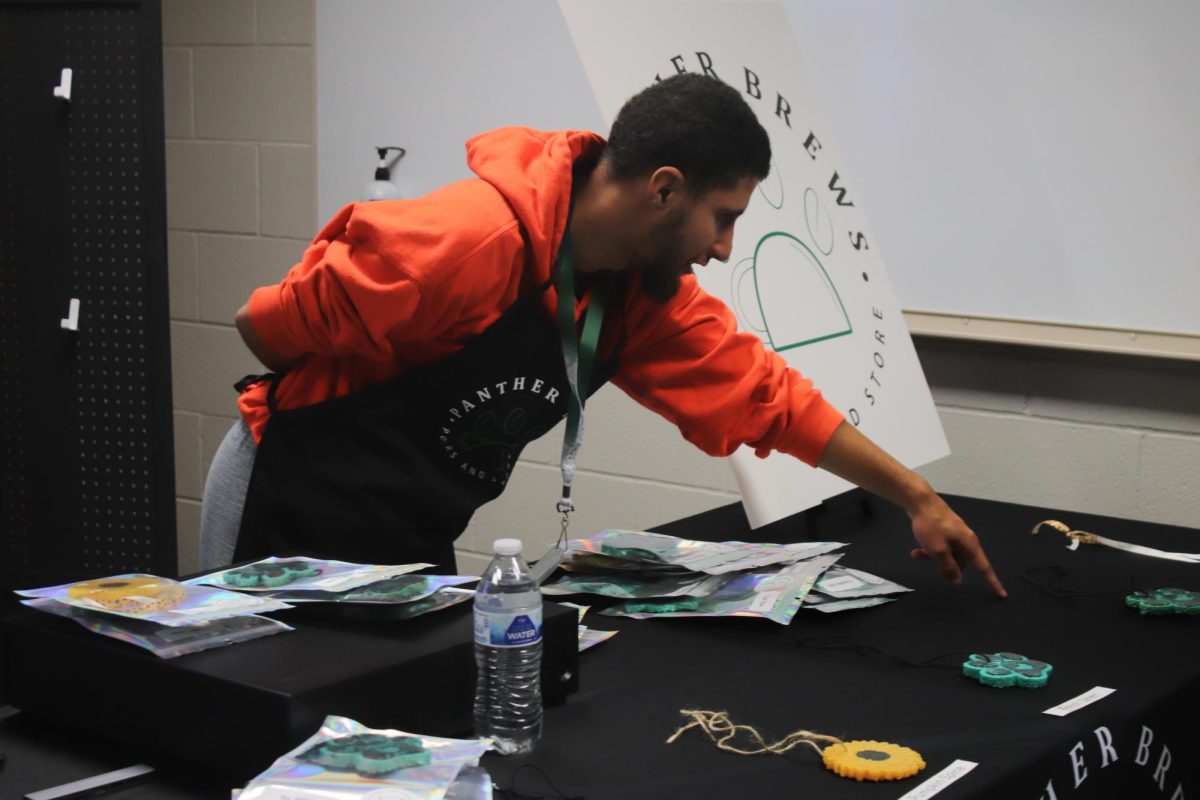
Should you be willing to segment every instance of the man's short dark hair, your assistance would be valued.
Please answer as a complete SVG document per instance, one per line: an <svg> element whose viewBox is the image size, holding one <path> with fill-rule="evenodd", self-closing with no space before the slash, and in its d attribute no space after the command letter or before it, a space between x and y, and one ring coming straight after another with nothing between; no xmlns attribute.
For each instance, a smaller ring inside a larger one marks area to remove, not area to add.
<svg viewBox="0 0 1200 800"><path fill-rule="evenodd" d="M717 79L702 74L682 73L659 81L630 98L621 109L612 125L604 158L615 178L621 179L648 174L662 166L673 166L681 170L691 192L701 194L711 189L731 187L745 177L764 179L770 171L771 155L769 138L753 111L737 90Z"/></svg>

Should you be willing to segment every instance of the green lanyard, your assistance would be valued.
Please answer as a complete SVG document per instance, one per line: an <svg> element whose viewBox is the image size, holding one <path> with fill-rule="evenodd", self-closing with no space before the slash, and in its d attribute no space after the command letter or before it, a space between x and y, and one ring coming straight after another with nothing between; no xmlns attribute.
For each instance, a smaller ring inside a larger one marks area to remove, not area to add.
<svg viewBox="0 0 1200 800"><path fill-rule="evenodd" d="M578 452L583 438L584 406L591 380L609 285L608 275L600 275L594 284L590 302L584 313L583 333L578 336L575 315L575 271L568 224L568 229L560 246L556 276L557 308L564 363L569 384L568 405L561 459L562 495L557 504L557 509L562 515L560 536L556 544L531 567L531 577L535 585L540 584L559 564L566 550L569 513L574 510L571 493Z"/></svg>
<svg viewBox="0 0 1200 800"><path fill-rule="evenodd" d="M568 525L568 513L575 510L571 499L571 491L578 451L582 442L584 427L583 410L591 380L608 287L607 276L600 277L593 289L591 300L584 314L584 327L581 335L576 339L574 263L569 233L564 236L560 249L557 279L557 302L560 332L565 365L570 388L561 463L563 485L562 496L557 505L557 510L563 514L563 539Z"/></svg>

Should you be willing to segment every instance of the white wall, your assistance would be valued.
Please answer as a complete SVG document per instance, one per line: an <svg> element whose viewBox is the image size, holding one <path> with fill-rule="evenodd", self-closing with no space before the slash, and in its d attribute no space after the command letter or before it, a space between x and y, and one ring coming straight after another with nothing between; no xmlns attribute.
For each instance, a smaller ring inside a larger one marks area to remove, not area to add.
<svg viewBox="0 0 1200 800"><path fill-rule="evenodd" d="M236 413L231 383L256 367L232 328L232 315L254 286L280 279L311 237L314 214L312 6L310 0L163 0L173 361L181 571L195 570L199 499L211 454ZM942 491L1179 525L1200 526L1200 371L1196 364L918 339L917 346L955 455L923 470ZM737 500L728 465L693 450L673 428L608 387L589 404L587 440L581 458L573 532L582 535L603 527L647 527ZM559 533L556 513L558 432L528 448L504 497L480 511L459 544L462 569L476 568L492 537L511 534L548 542Z"/></svg>

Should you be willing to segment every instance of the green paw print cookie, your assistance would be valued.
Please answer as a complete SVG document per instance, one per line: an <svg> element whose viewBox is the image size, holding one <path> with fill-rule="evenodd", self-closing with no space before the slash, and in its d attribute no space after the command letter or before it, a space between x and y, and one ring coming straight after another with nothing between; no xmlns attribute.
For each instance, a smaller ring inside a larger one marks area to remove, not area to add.
<svg viewBox="0 0 1200 800"><path fill-rule="evenodd" d="M408 601L418 597L428 589L428 581L424 576L410 575L402 575L384 579L351 591L347 593L347 599L394 602L396 603Z"/></svg>
<svg viewBox="0 0 1200 800"><path fill-rule="evenodd" d="M431 763L431 754L424 749L419 738L411 736L390 737L380 734L358 734L321 742L297 757L332 770L354 771L366 776L376 776L402 769L425 765Z"/></svg>
<svg viewBox="0 0 1200 800"><path fill-rule="evenodd" d="M262 587L274 588L288 584L300 578L311 577L320 574L319 570L307 562L299 560L252 564L225 572L221 580L228 585L241 588Z"/></svg>
<svg viewBox="0 0 1200 800"><path fill-rule="evenodd" d="M657 562L662 561L658 554L648 549L633 547L623 547L607 544L601 544L601 553L617 558L632 560Z"/></svg>
<svg viewBox="0 0 1200 800"><path fill-rule="evenodd" d="M1026 688L1040 688L1046 685L1052 671L1052 666L1048 663L1030 659L1020 654L1002 652L990 654L972 654L963 665L963 675L979 681L982 685L1000 688L1015 686Z"/></svg>
<svg viewBox="0 0 1200 800"><path fill-rule="evenodd" d="M631 601L624 604L623 610L629 613L666 613L692 611L698 611L701 606L700 598L687 597L670 600Z"/></svg>
<svg viewBox="0 0 1200 800"><path fill-rule="evenodd" d="M1135 592L1127 596L1125 601L1127 606L1138 609L1142 615L1184 614L1191 615L1200 614L1200 592L1174 588L1160 588L1145 592Z"/></svg>

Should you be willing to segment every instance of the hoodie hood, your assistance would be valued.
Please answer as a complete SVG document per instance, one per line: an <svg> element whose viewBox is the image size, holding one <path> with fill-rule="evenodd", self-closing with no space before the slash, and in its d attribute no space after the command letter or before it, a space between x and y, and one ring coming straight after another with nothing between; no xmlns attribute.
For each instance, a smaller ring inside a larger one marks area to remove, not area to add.
<svg viewBox="0 0 1200 800"><path fill-rule="evenodd" d="M606 141L595 133L584 131L545 132L523 127L506 127L476 136L467 142L467 163L472 171L502 194L528 234L536 263L551 263L557 253L569 216L573 165L583 157L597 158Z"/></svg>

